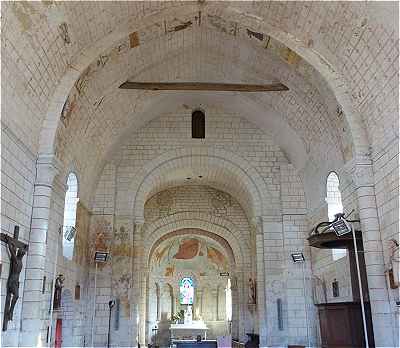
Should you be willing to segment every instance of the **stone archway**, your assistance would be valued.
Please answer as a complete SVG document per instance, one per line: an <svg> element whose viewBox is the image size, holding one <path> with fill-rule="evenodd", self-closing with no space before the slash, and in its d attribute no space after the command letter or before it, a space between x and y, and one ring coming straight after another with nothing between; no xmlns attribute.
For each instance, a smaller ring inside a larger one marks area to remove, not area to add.
<svg viewBox="0 0 400 348"><path fill-rule="evenodd" d="M271 211L279 210L279 204L275 205L271 204L270 194L264 181L259 173L245 160L236 154L220 149L208 147L191 147L168 152L148 163L145 167L141 168L129 185L129 194L121 194L121 199L117 201L117 208L123 213L130 214L129 207L132 207L134 218L136 223L144 222L144 205L151 192L163 189L161 185L165 181L165 175L174 170L188 168L201 168L211 172L214 180L213 184L220 184L226 191L239 198L240 202L250 217L265 215L272 215ZM233 185L229 185L233 180Z"/></svg>
<svg viewBox="0 0 400 348"><path fill-rule="evenodd" d="M222 235L229 238L229 233L223 233L221 226L204 223L199 220L192 219L191 223L184 220L177 224L165 225L160 229L155 230L149 237L145 247L145 257L148 261L148 265L146 301L147 300L146 313L141 314L146 317L147 328L143 329L149 342L154 341L154 335L152 338L152 323L149 318L154 317L154 313L149 312L151 298L152 284L156 284L161 288L159 279L154 279L154 263L164 251L165 245L177 240L190 242L196 240L210 240L224 250L229 261L228 276L234 284L232 291L232 333L234 338L244 340L245 330L244 322L249 320L244 304L248 296L245 283L248 279L242 275L249 272L245 264L236 263L236 258L243 263L243 253L248 256L248 251L239 249L236 241L232 238L227 241ZM194 303L194 315L196 319L204 319L210 329L208 338L213 338L217 335L226 335L229 325L223 312L226 311L225 304L225 290L228 278L218 277L210 284L206 283L208 271L201 277L195 269L180 271L174 268L177 273L173 276L169 274L168 286L173 287L171 298L176 302L174 308L179 308L179 292L176 286L182 277L189 276L193 279L196 285L195 296L197 303ZM165 339L165 319L161 318L159 329L160 340ZM198 228L193 226L205 226L207 230ZM184 253L183 249L179 248L179 253ZM189 228L181 228L181 226L192 226ZM207 258L212 255L207 253ZM235 246L234 250L231 246ZM199 261L196 261L197 266Z"/></svg>

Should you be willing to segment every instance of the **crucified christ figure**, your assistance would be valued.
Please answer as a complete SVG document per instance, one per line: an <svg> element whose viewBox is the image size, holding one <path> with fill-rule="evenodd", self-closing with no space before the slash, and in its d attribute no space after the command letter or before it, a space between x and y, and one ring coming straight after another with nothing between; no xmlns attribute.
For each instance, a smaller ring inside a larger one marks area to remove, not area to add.
<svg viewBox="0 0 400 348"><path fill-rule="evenodd" d="M22 260L26 252L25 248L17 248L13 239L9 237L8 242L8 247L10 255L10 269L9 276L7 282L7 292L4 310L5 312L3 326L3 331L6 331L8 322L13 319L13 315L15 304L19 297L19 278L23 265Z"/></svg>

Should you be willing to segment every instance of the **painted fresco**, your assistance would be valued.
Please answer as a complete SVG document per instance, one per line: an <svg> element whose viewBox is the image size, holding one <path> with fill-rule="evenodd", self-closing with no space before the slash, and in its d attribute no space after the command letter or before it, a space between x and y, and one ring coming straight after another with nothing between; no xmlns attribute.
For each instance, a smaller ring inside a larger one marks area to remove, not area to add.
<svg viewBox="0 0 400 348"><path fill-rule="evenodd" d="M90 213L82 203L78 202L77 206L76 215L76 229L77 231L75 237L75 243L74 248L75 246L74 256L75 260L79 265L83 265L87 264L89 260L88 245L89 224L90 218Z"/></svg>
<svg viewBox="0 0 400 348"><path fill-rule="evenodd" d="M215 275L228 270L228 260L222 247L216 242L208 238L193 236L185 236L183 237L176 237L168 239L160 244L154 251L151 266L152 272L162 277L172 277L176 276L178 271L190 271L200 276L208 276Z"/></svg>
<svg viewBox="0 0 400 348"><path fill-rule="evenodd" d="M93 260L94 255L95 251L111 251L111 244L113 236L113 215L92 215L90 225L89 231L90 239L90 259ZM98 267L103 268L104 266L101 262Z"/></svg>
<svg viewBox="0 0 400 348"><path fill-rule="evenodd" d="M129 294L129 290L131 289L132 271L132 258L133 252L132 247L133 243L132 239L133 235L133 227L132 222L128 219L117 217L114 223L114 234L112 242L112 295L120 301L123 316L129 317L130 313Z"/></svg>

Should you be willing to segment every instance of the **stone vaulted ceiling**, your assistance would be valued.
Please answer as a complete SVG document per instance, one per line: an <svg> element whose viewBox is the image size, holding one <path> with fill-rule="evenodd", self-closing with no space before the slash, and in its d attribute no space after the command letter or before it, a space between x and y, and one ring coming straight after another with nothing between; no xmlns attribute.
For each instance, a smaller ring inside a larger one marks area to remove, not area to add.
<svg viewBox="0 0 400 348"><path fill-rule="evenodd" d="M289 159L301 171L307 163L332 161L337 164L350 159L360 144L378 144L383 135L391 139L397 132L389 122L378 122L397 108L388 102L395 89L397 42L391 40L394 28L391 23L383 23L362 3L258 2L80 2L62 2L44 1L39 3L6 3L3 10L4 16L2 50L7 59L3 59L5 122L37 152L55 152L65 164L71 163L89 179L96 174L130 130L140 128L153 118L174 110L177 104L194 107L201 103L236 112L266 131L271 132ZM287 92L237 94L150 92L121 90L117 87L128 79L143 81L202 81L259 83L281 81L291 89ZM7 103L16 94L21 94L21 104ZM372 89L377 83L382 86L378 94ZM377 53L383 44L387 47L386 53Z"/></svg>

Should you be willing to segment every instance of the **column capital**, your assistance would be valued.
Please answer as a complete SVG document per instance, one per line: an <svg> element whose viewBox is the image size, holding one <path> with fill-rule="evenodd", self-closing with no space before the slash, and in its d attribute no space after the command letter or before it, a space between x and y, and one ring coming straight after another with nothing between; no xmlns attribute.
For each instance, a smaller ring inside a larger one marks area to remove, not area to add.
<svg viewBox="0 0 400 348"><path fill-rule="evenodd" d="M40 185L47 186L51 187L57 174L59 174L61 166L61 161L57 158L55 154L40 154L37 158L36 165L36 179L35 186Z"/></svg>
<svg viewBox="0 0 400 348"><path fill-rule="evenodd" d="M257 236L258 233L259 234L263 234L263 220L262 216L256 216L251 219L251 227Z"/></svg>
<svg viewBox="0 0 400 348"><path fill-rule="evenodd" d="M343 167L343 171L349 175L356 187L374 186L374 177L372 163L371 159L367 156L357 156L346 163Z"/></svg>

